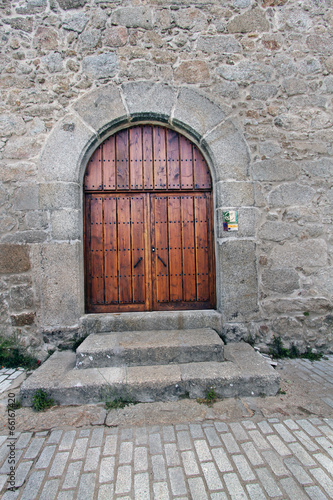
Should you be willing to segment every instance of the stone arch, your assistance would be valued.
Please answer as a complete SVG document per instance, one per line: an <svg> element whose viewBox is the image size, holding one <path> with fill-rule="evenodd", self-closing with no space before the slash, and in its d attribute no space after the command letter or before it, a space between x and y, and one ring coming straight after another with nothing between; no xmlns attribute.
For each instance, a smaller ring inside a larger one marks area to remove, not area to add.
<svg viewBox="0 0 333 500"><path fill-rule="evenodd" d="M54 128L46 143L41 156L39 173L40 187L40 202L46 210L63 211L64 223L72 224L72 234L68 235L72 245L76 240L78 247L77 253L68 260L68 265L74 266L77 300L71 294L72 315L65 320L76 324L84 310L83 300L82 229L81 215L83 178L87 162L91 153L107 136L121 128L137 122L153 122L165 124L191 139L202 151L210 168L213 184L215 216L217 287L217 309L222 312L224 320L231 323L253 319L257 310L257 293L254 234L248 231L231 234L222 232L221 213L222 208L243 209L244 227L248 227L253 216L254 196L249 170L250 154L244 138L228 115L228 111L217 105L206 95L193 88L183 87L177 88L167 84L140 81L126 83L121 86L110 84L91 91L77 101L69 112ZM71 211L65 212L64 208L77 210L76 224L71 222ZM53 316L45 311L46 324L54 324ZM236 267L223 267L230 257ZM51 235L54 244L62 244L60 240ZM240 278L246 267L247 279ZM59 291L55 289L55 296L59 296ZM243 266L241 273L238 266Z"/></svg>

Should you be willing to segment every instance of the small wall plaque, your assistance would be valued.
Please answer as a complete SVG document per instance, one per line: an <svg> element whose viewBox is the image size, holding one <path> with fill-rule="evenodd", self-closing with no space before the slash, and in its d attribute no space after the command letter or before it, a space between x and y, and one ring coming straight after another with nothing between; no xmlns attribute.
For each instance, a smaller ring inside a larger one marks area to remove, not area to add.
<svg viewBox="0 0 333 500"><path fill-rule="evenodd" d="M223 211L223 227L224 231L238 231L238 218L237 211Z"/></svg>

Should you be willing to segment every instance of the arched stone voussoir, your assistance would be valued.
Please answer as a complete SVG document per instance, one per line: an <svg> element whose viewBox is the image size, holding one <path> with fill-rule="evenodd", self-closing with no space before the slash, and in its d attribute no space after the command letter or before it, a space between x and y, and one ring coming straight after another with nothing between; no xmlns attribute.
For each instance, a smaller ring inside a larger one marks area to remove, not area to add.
<svg viewBox="0 0 333 500"><path fill-rule="evenodd" d="M212 161L215 166L215 181L226 180L249 180L249 173L250 157L249 150L242 133L238 131L232 121L228 119L215 128L204 137L200 144L203 150L207 152Z"/></svg>
<svg viewBox="0 0 333 500"><path fill-rule="evenodd" d="M40 181L47 181L78 182L80 169L86 151L90 144L96 142L98 138L96 133L74 114L68 114L56 125L46 143L41 156L39 170Z"/></svg>
<svg viewBox="0 0 333 500"><path fill-rule="evenodd" d="M100 136L107 130L111 128L113 124L117 124L128 121L128 114L123 102L119 88L112 84L107 84L109 85L99 87L90 92L78 100L74 106L75 111L82 117L84 121L96 131Z"/></svg>
<svg viewBox="0 0 333 500"><path fill-rule="evenodd" d="M148 117L150 113L156 118L160 115L164 122L166 117L170 117L177 96L177 92L173 87L168 84L143 81L139 81L137 82L131 82L123 84L122 87L123 95L126 105L131 116L138 117L142 114Z"/></svg>
<svg viewBox="0 0 333 500"><path fill-rule="evenodd" d="M196 136L198 140L220 123L224 121L228 113L227 108L223 109L217 105L207 96L191 88L182 87L179 92L172 118L172 124L176 126L180 124L186 124L187 128L191 128L192 133Z"/></svg>

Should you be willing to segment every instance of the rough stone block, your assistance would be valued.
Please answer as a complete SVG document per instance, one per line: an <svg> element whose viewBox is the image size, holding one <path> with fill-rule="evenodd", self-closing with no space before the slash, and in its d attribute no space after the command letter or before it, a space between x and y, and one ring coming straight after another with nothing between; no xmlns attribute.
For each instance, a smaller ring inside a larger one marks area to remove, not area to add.
<svg viewBox="0 0 333 500"><path fill-rule="evenodd" d="M302 230L302 228L287 222L273 221L266 221L260 228L258 234L259 238L266 240L274 241L278 242L297 236Z"/></svg>
<svg viewBox="0 0 333 500"><path fill-rule="evenodd" d="M11 318L13 327L14 326L18 326L20 327L33 324L35 320L35 315L34 311L29 313L24 313L17 315L12 315Z"/></svg>
<svg viewBox="0 0 333 500"><path fill-rule="evenodd" d="M327 262L327 245L324 239L315 239L313 240L308 240L292 242L287 242L274 248L271 254L271 259L274 267L318 267L326 266Z"/></svg>
<svg viewBox="0 0 333 500"><path fill-rule="evenodd" d="M38 138L25 136L23 137L17 137L13 136L8 140L4 149L4 158L13 159L28 159L32 158L36 156L40 153L41 149L41 144Z"/></svg>
<svg viewBox="0 0 333 500"><path fill-rule="evenodd" d="M18 311L25 309L29 309L33 306L34 302L33 292L30 285L23 284L21 285L16 285L11 287L10 294L10 302L12 310Z"/></svg>
<svg viewBox="0 0 333 500"><path fill-rule="evenodd" d="M206 28L208 23L205 15L202 11L197 8L188 8L182 9L172 12L172 18L177 27L194 32L202 31Z"/></svg>
<svg viewBox="0 0 333 500"><path fill-rule="evenodd" d="M79 8L84 6L87 2L89 0L58 0L59 5L62 9L66 10Z"/></svg>
<svg viewBox="0 0 333 500"><path fill-rule="evenodd" d="M35 184L26 184L19 187L15 192L13 199L13 205L16 210L33 210L38 209L38 186Z"/></svg>
<svg viewBox="0 0 333 500"><path fill-rule="evenodd" d="M53 50L57 50L59 45L58 32L52 28L39 26L37 29L33 40L33 44L37 49L45 51Z"/></svg>
<svg viewBox="0 0 333 500"><path fill-rule="evenodd" d="M261 303L261 307L265 313L270 315L277 314L292 314L297 313L302 314L305 312L312 312L318 314L324 314L332 310L332 305L327 299L323 298L313 297L308 298L302 298L279 299L281 298L263 300Z"/></svg>
<svg viewBox="0 0 333 500"><path fill-rule="evenodd" d="M122 26L114 26L116 27L107 28L104 34L104 42L106 46L116 47L120 47L126 45L128 37L128 33L126 28Z"/></svg>
<svg viewBox="0 0 333 500"><path fill-rule="evenodd" d="M259 8L256 8L243 14L239 15L235 17L228 23L227 28L229 33L239 33L260 32L269 31L269 22L267 21L265 12Z"/></svg>
<svg viewBox="0 0 333 500"><path fill-rule="evenodd" d="M121 120L121 117L126 117L127 113L121 98L119 89L113 85L108 85L106 86L100 87L89 93L79 100L74 107L75 109L85 121L99 133L112 125L115 120Z"/></svg>
<svg viewBox="0 0 333 500"><path fill-rule="evenodd" d="M257 229L260 219L260 211L256 208L241 207L237 207L238 217L238 229L237 236L242 237L255 237ZM226 231L223 230L223 216L222 211L228 209L228 207L223 208L219 208L217 211L217 238L231 238L235 236L235 233Z"/></svg>
<svg viewBox="0 0 333 500"><path fill-rule="evenodd" d="M229 35L219 35L215 36L202 36L198 39L197 44L197 50L200 50L205 53L212 54L229 54L238 53L242 52L242 46L233 36Z"/></svg>
<svg viewBox="0 0 333 500"><path fill-rule="evenodd" d="M290 293L299 288L299 275L294 269L290 268L282 267L283 268L271 269L264 269L262 273L261 280L263 285L270 290L281 293Z"/></svg>
<svg viewBox="0 0 333 500"><path fill-rule="evenodd" d="M225 79L231 81L235 81L238 83L246 83L249 81L255 82L266 81L270 81L273 71L272 67L264 64L260 64L256 62L248 61L241 61L234 65L230 65L224 64L217 68L217 73L221 75Z"/></svg>
<svg viewBox="0 0 333 500"><path fill-rule="evenodd" d="M294 78L283 79L282 85L284 89L288 95L289 96L301 94L305 94L307 92L308 88L306 81L300 79Z"/></svg>
<svg viewBox="0 0 333 500"><path fill-rule="evenodd" d="M222 313L225 321L232 322L247 321L256 317L258 312L258 291L256 262L255 243L251 241L242 240L225 241L218 247L218 260L221 271L221 283L223 283L218 295L222 298L218 308Z"/></svg>
<svg viewBox="0 0 333 500"><path fill-rule="evenodd" d="M30 268L30 264L29 251L28 246L24 245L4 244L0 244L0 252L1 256L0 263L0 273L2 274L19 273L28 271Z"/></svg>
<svg viewBox="0 0 333 500"><path fill-rule="evenodd" d="M117 57L115 53L111 52L112 53L105 53L97 55L87 56L83 58L82 65L82 71L88 76L94 79L105 78L109 78L114 76L117 70Z"/></svg>
<svg viewBox="0 0 333 500"><path fill-rule="evenodd" d="M80 186L73 183L57 182L51 183L44 183L39 185L39 208L41 209L56 210L68 208L75 209L79 209L81 201L80 194Z"/></svg>
<svg viewBox="0 0 333 500"><path fill-rule="evenodd" d="M321 158L315 161L306 161L302 162L302 170L308 175L312 177L327 178L333 178L333 161L329 158Z"/></svg>
<svg viewBox="0 0 333 500"><path fill-rule="evenodd" d="M50 73L58 73L62 71L63 69L63 59L60 53L56 52L51 52L44 57L43 56L42 61L45 65L47 69Z"/></svg>
<svg viewBox="0 0 333 500"><path fill-rule="evenodd" d="M169 117L175 100L175 92L172 87L166 84L160 84L145 81L141 82L131 82L123 85L123 93L130 114L137 115L146 115L147 117L151 114L163 117Z"/></svg>
<svg viewBox="0 0 333 500"><path fill-rule="evenodd" d="M33 24L34 18L31 16L27 16L25 17L21 17L7 18L3 20L3 22L10 25L12 29L19 30L30 33L33 31Z"/></svg>
<svg viewBox="0 0 333 500"><path fill-rule="evenodd" d="M85 14L81 13L77 13L79 14L67 15L63 22L62 27L64 29L69 31L73 31L79 33L81 33L84 29L88 21L88 17Z"/></svg>
<svg viewBox="0 0 333 500"><path fill-rule="evenodd" d="M197 133L203 135L224 120L226 112L215 104L207 97L191 89L181 89L178 97L173 115L173 122L176 123L178 121L185 124L193 129Z"/></svg>
<svg viewBox="0 0 333 500"><path fill-rule="evenodd" d="M295 182L281 185L271 191L268 196L268 202L270 207L285 207L295 205L306 205L310 204L316 192L313 188L307 185L300 184Z"/></svg>
<svg viewBox="0 0 333 500"><path fill-rule="evenodd" d="M231 207L252 206L254 203L254 199L253 184L250 182L236 182L231 181L227 182L217 182L217 202L219 206Z"/></svg>
<svg viewBox="0 0 333 500"><path fill-rule="evenodd" d="M251 99L258 100L265 100L269 99L273 97L277 94L278 90L278 87L274 85L268 84L258 84L250 87L250 95Z"/></svg>
<svg viewBox="0 0 333 500"><path fill-rule="evenodd" d="M57 244L51 244L35 245L32 250L32 266L34 275L36 292L40 306L39 314L44 328L53 327L69 326L77 323L83 308L83 299L82 295L83 285L81 274L81 248L80 244L62 243Z"/></svg>
<svg viewBox="0 0 333 500"><path fill-rule="evenodd" d="M0 114L0 132L1 136L11 136L12 134L19 135L23 135L26 130L26 125L24 121L21 117L13 115L7 114Z"/></svg>
<svg viewBox="0 0 333 500"><path fill-rule="evenodd" d="M300 167L297 163L285 160L263 160L253 164L253 179L260 181L280 181L291 180L296 179L299 174Z"/></svg>
<svg viewBox="0 0 333 500"><path fill-rule="evenodd" d="M81 229L81 210L76 210L70 209L68 210L58 210L52 212L51 217L52 236L54 240L67 240L65 241L79 240L82 238Z"/></svg>
<svg viewBox="0 0 333 500"><path fill-rule="evenodd" d="M152 9L148 6L137 6L133 7L122 7L117 9L113 12L112 19L112 23L125 26L129 28L135 28L152 29L153 25L152 16Z"/></svg>
<svg viewBox="0 0 333 500"><path fill-rule="evenodd" d="M204 81L206 82L210 79L209 68L205 61L197 60L190 60L182 62L175 70L174 73L175 80L182 83L187 83L191 84L200 83Z"/></svg>
<svg viewBox="0 0 333 500"><path fill-rule="evenodd" d="M250 161L248 148L242 134L239 132L231 121L227 121L218 126L210 133L206 136L202 144L209 151L216 166L216 181L232 179L235 180L246 180L248 176L249 161Z"/></svg>
<svg viewBox="0 0 333 500"><path fill-rule="evenodd" d="M76 115L68 115L66 118L57 124L47 142L42 154L40 162L40 170L41 178L47 181L78 182L79 178L79 171L81 164L83 154L96 137L91 130Z"/></svg>

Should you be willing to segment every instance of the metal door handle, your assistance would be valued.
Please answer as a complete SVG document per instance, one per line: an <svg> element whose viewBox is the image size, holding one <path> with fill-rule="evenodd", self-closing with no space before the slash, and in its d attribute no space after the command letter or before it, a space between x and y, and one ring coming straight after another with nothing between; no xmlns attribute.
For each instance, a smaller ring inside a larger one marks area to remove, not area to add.
<svg viewBox="0 0 333 500"><path fill-rule="evenodd" d="M136 268L140 262L143 258L144 257L140 257L136 264L135 263L134 268Z"/></svg>
<svg viewBox="0 0 333 500"><path fill-rule="evenodd" d="M164 267L168 267L167 266L160 256L157 256L160 261L161 261L164 266Z"/></svg>

